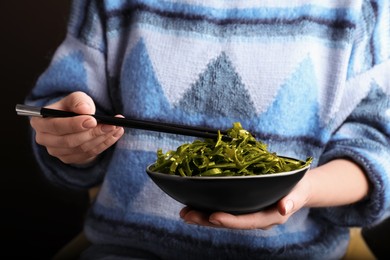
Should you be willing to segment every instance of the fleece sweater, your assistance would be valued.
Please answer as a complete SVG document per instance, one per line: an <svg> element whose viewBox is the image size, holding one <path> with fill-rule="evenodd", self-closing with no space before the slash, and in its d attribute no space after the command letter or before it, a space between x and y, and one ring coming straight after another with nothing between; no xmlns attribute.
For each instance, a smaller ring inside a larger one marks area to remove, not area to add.
<svg viewBox="0 0 390 260"><path fill-rule="evenodd" d="M268 230L234 230L188 225L179 218L179 211L183 206L162 192L147 176L145 168L156 159L156 151L174 149L183 143L194 141L192 137L125 128L125 135L93 164L81 166L67 165L50 156L44 148L33 142L35 154L45 176L56 185L76 189L86 189L100 184L101 188L85 219L85 234L94 245L83 256L93 259L112 254L119 258L128 255L143 255L166 259L337 259L343 256L349 242L348 228L352 226L367 226L378 222L388 214L390 202L390 35L389 0L381 0L269 1L239 0L78 0L73 3L66 37L53 56L52 62L39 78L25 102L30 105L45 106L74 91L84 91L96 101L97 113L109 115L121 114L135 118L226 129L238 122L267 145L269 150L280 155L304 159L311 155L314 168L335 158L350 158L364 169L371 184L371 190L366 199L352 205L327 208L301 209L285 223Z"/></svg>

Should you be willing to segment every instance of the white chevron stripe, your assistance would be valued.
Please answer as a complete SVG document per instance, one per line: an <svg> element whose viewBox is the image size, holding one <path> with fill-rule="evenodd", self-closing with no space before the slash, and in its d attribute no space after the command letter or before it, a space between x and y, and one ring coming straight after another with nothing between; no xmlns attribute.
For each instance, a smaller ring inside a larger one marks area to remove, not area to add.
<svg viewBox="0 0 390 260"><path fill-rule="evenodd" d="M319 89L319 102L323 103L332 104L332 100L326 98L338 97L338 89L345 79L345 68L335 73L334 67L347 68L343 65L335 64L336 60L347 60L337 56L344 55L340 49L328 47L325 42L321 45L318 38L305 38L283 43L275 42L243 42L242 38L232 39L228 42L221 43L193 37L162 34L158 32L149 30L142 30L142 35L157 77L163 89L168 100L173 104L179 101L183 95L198 79L200 74L205 71L209 63L224 51L232 62L235 70L240 75L242 83L246 86L255 105L256 113L261 113L271 104L280 86L289 79L302 61L308 57L312 60L317 79L316 85ZM320 112L322 118L327 123L338 110L338 107L321 106L326 110ZM335 82L329 82L329 79L335 79ZM301 41L306 42L303 46Z"/></svg>

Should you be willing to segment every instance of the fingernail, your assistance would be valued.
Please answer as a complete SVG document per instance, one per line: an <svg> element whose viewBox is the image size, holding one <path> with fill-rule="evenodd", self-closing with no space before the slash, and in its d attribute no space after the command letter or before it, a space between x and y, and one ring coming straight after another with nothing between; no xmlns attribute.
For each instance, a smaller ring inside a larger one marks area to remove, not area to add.
<svg viewBox="0 0 390 260"><path fill-rule="evenodd" d="M284 216L285 215L289 214L292 210L294 206L294 204L292 200L288 200L287 202L286 200L285 208L285 212Z"/></svg>
<svg viewBox="0 0 390 260"><path fill-rule="evenodd" d="M115 127L116 126L108 125L102 125L102 128L101 128L103 132L107 133L113 131Z"/></svg>
<svg viewBox="0 0 390 260"><path fill-rule="evenodd" d="M94 119L88 119L84 121L82 125L84 128L91 128L95 127L95 123Z"/></svg>
<svg viewBox="0 0 390 260"><path fill-rule="evenodd" d="M196 223L189 221L185 221L186 224L194 225Z"/></svg>
<svg viewBox="0 0 390 260"><path fill-rule="evenodd" d="M209 219L209 222L217 226L220 226L222 224L220 222L214 219Z"/></svg>

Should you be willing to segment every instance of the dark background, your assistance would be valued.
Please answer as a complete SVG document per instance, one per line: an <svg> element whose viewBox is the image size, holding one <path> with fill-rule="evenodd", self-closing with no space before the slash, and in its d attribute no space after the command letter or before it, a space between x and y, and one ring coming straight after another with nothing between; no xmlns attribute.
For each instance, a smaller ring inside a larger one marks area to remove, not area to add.
<svg viewBox="0 0 390 260"><path fill-rule="evenodd" d="M1 109L2 113L1 134L1 205L1 231L2 244L0 254L1 259L48 259L81 230L83 218L88 202L88 196L86 192L62 190L47 183L41 174L32 156L28 131L29 127L27 117L16 116L15 105L23 102L25 97L39 76L48 65L49 61L57 46L64 38L71 0L37 0L7 1L1 0L0 5L0 33Z"/></svg>
<svg viewBox="0 0 390 260"><path fill-rule="evenodd" d="M71 0L36 0L6 1L2 0L0 4L0 71L2 91L0 95L2 116L1 131L1 193L1 235L2 243L0 255L3 259L49 259L65 244L81 231L83 219L89 201L87 192L64 190L52 186L44 179L37 166L31 152L28 121L26 117L16 116L15 105L21 103L40 75L48 65L56 48L64 38ZM389 250L387 245L390 240L390 218L375 229L365 230L363 234L371 247L380 259L389 255Z"/></svg>

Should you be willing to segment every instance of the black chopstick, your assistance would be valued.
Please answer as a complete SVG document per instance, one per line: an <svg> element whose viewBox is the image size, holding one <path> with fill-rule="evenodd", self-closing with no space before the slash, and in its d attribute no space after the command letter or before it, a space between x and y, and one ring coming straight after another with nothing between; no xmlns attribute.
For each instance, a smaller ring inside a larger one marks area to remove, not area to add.
<svg viewBox="0 0 390 260"><path fill-rule="evenodd" d="M159 122L127 118L122 118L111 116L92 114L88 114L92 116L100 123L138 129L146 130L191 136L204 138L217 139L218 137L218 130L202 127L181 125L177 124ZM21 104L17 104L15 109L18 115L30 116L47 117L72 117L82 115L73 112L34 106L25 105ZM226 135L226 131L220 131L224 140L228 140L232 138Z"/></svg>

